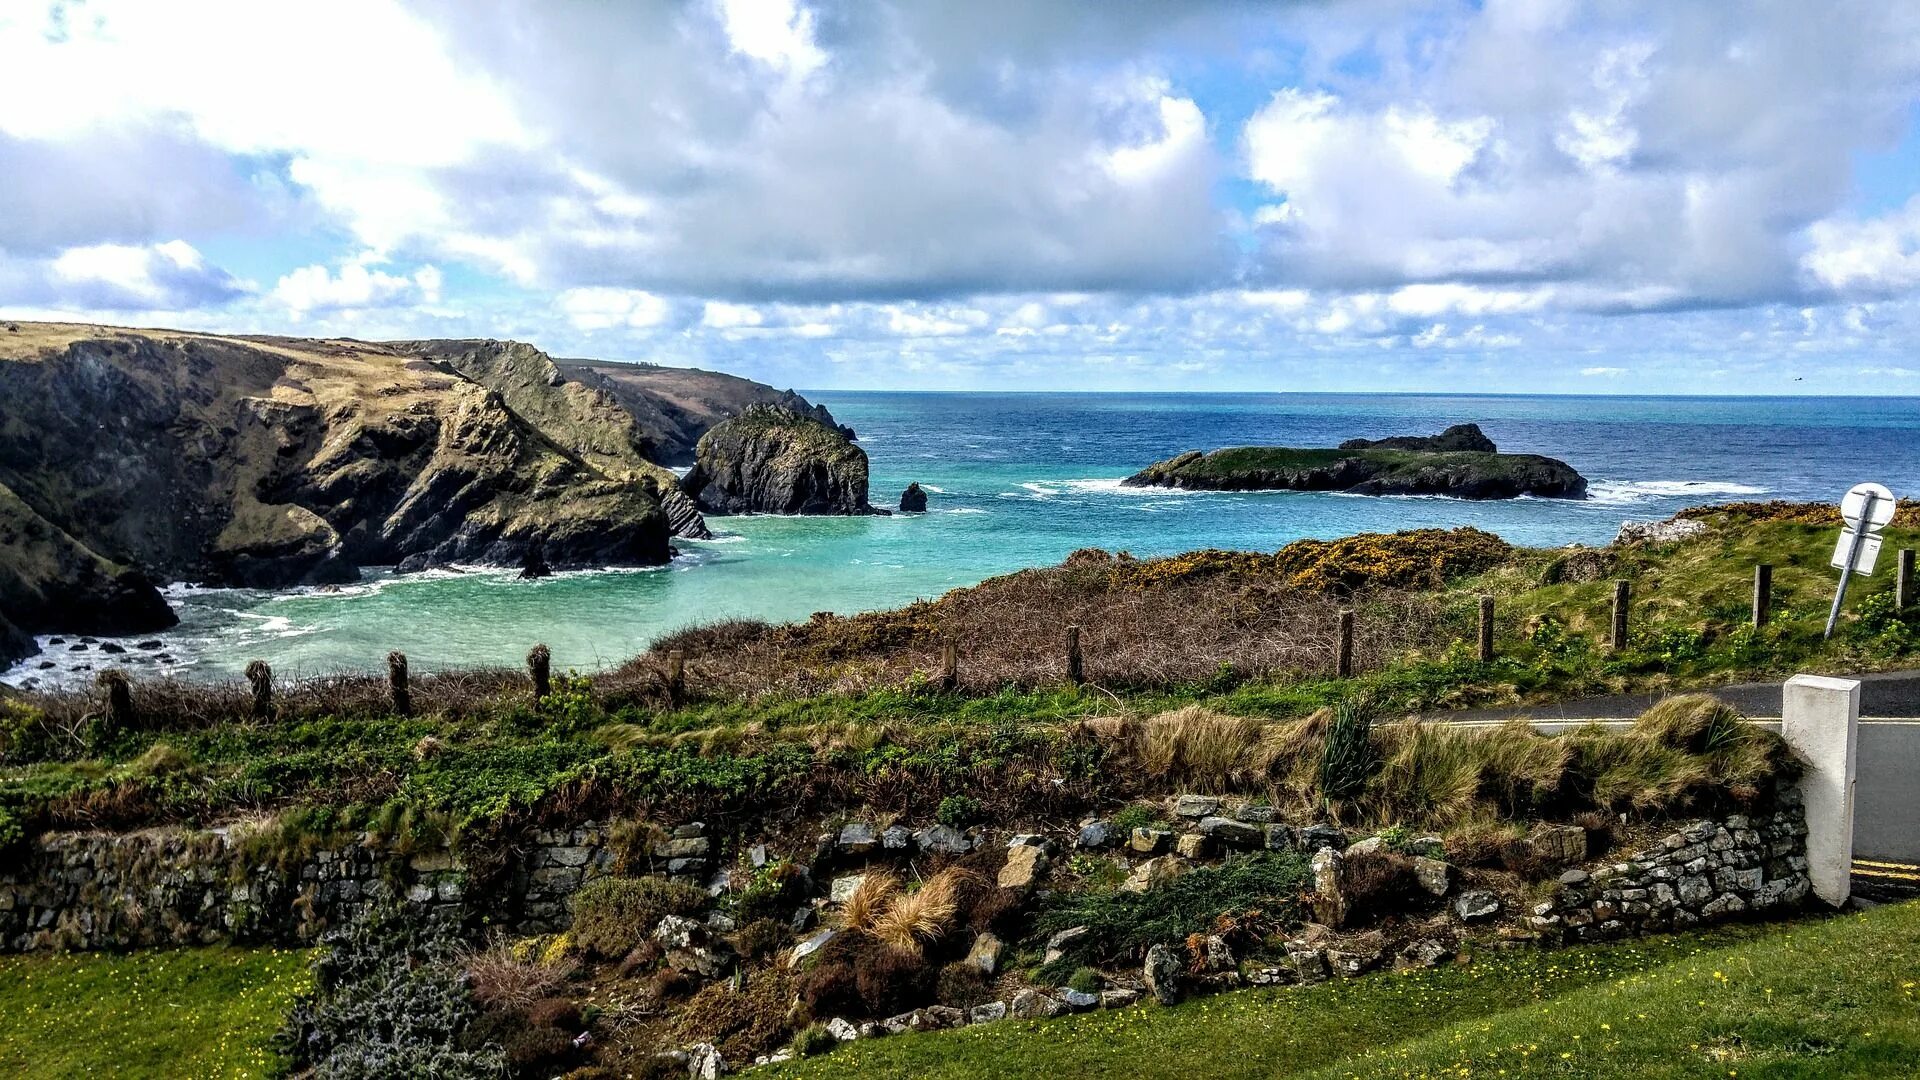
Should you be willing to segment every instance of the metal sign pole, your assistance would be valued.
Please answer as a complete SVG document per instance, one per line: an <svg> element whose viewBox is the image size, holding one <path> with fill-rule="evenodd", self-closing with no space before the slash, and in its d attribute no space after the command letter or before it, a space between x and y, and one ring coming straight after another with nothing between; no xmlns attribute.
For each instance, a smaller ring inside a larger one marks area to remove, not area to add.
<svg viewBox="0 0 1920 1080"><path fill-rule="evenodd" d="M1865 493L1860 523L1853 528L1853 537L1822 638L1830 639L1841 611L1844 597L1868 531L1867 523L1872 522L1872 512L1878 496L1875 492L1869 491Z"/></svg>

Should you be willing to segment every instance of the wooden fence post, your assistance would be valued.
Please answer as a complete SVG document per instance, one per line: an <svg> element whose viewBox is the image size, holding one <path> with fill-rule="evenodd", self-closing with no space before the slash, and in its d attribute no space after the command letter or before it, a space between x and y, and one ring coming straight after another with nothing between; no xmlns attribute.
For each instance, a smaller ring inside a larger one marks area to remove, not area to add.
<svg viewBox="0 0 1920 1080"><path fill-rule="evenodd" d="M1080 627L1076 625L1068 625L1066 633L1067 670L1068 681L1075 686L1084 682L1084 670L1080 639Z"/></svg>
<svg viewBox="0 0 1920 1080"><path fill-rule="evenodd" d="M1755 570L1752 605L1752 621L1755 628L1764 627L1769 622L1773 566L1769 564L1757 564Z"/></svg>
<svg viewBox="0 0 1920 1080"><path fill-rule="evenodd" d="M949 638L943 643L941 672L939 682L940 689L944 692L953 692L957 687L958 647L957 639Z"/></svg>
<svg viewBox="0 0 1920 1080"><path fill-rule="evenodd" d="M676 707L685 700L685 669L686 655L683 649L674 649L669 651L667 659L668 666L667 685L669 700Z"/></svg>
<svg viewBox="0 0 1920 1080"><path fill-rule="evenodd" d="M1624 579L1615 580L1611 637L1611 647L1614 652L1626 650L1628 639L1630 596L1630 582Z"/></svg>
<svg viewBox="0 0 1920 1080"><path fill-rule="evenodd" d="M1339 614L1336 666L1337 675L1341 678L1351 677L1353 673L1353 659L1355 620L1356 616L1352 609L1342 610Z"/></svg>
<svg viewBox="0 0 1920 1080"><path fill-rule="evenodd" d="M116 668L102 671L96 676L96 686L107 691L107 701L106 724L110 734L132 729L134 718L130 679L124 671Z"/></svg>
<svg viewBox="0 0 1920 1080"><path fill-rule="evenodd" d="M252 660L245 670L245 676L251 686L253 699L252 714L255 719L269 719L272 713L272 674L270 666L262 659Z"/></svg>
<svg viewBox="0 0 1920 1080"><path fill-rule="evenodd" d="M393 651L388 654L389 683L392 705L396 715L404 717L411 715L412 711L408 681L409 677L407 656L401 651Z"/></svg>
<svg viewBox="0 0 1920 1080"><path fill-rule="evenodd" d="M1479 659L1481 663L1491 663L1494 659L1494 598L1490 595L1482 595L1479 599Z"/></svg>
<svg viewBox="0 0 1920 1080"><path fill-rule="evenodd" d="M550 693L550 664L551 656L549 647L543 643L535 645L527 654L526 662L536 701L543 699Z"/></svg>
<svg viewBox="0 0 1920 1080"><path fill-rule="evenodd" d="M1900 550L1897 563L1896 584L1896 611L1903 611L1915 605L1920 599L1916 597L1914 580L1915 572L1915 549L1908 548Z"/></svg>

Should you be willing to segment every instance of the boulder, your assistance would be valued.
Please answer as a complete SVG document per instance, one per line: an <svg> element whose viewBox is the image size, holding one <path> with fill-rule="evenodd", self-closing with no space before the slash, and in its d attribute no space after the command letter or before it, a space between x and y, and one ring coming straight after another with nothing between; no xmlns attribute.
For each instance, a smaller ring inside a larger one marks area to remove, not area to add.
<svg viewBox="0 0 1920 1080"><path fill-rule="evenodd" d="M1057 1001L1072 1012L1083 1012L1099 1007L1100 997L1095 993L1078 991L1070 987L1061 987L1056 990L1055 996Z"/></svg>
<svg viewBox="0 0 1920 1080"><path fill-rule="evenodd" d="M1205 858L1212 847L1208 837L1198 833L1183 833L1178 836L1175 843L1175 851L1181 858L1193 860Z"/></svg>
<svg viewBox="0 0 1920 1080"><path fill-rule="evenodd" d="M857 856L868 854L875 848L877 841L875 832L871 824L859 822L845 824L840 831L837 844L841 852L848 855Z"/></svg>
<svg viewBox="0 0 1920 1080"><path fill-rule="evenodd" d="M1182 996L1180 981L1183 967L1175 951L1163 944L1155 944L1148 950L1143 967L1142 978L1148 990L1161 1005L1177 1004Z"/></svg>
<svg viewBox="0 0 1920 1080"><path fill-rule="evenodd" d="M1077 835L1076 842L1081 847L1091 849L1104 848L1113 842L1115 831L1109 822L1098 820L1091 820L1082 825Z"/></svg>
<svg viewBox="0 0 1920 1080"><path fill-rule="evenodd" d="M1526 840L1529 850L1535 858L1552 865L1564 865L1583 861L1587 854L1587 831L1580 826L1541 823L1534 826Z"/></svg>
<svg viewBox="0 0 1920 1080"><path fill-rule="evenodd" d="M912 833L904 827L899 825L892 825L881 833L881 845L884 850L891 851L901 851L910 850L913 844Z"/></svg>
<svg viewBox="0 0 1920 1080"><path fill-rule="evenodd" d="M688 1074L695 1080L715 1080L731 1071L715 1046L710 1043L702 1043L688 1048Z"/></svg>
<svg viewBox="0 0 1920 1080"><path fill-rule="evenodd" d="M979 968L984 975L991 976L997 974L1000 959L1004 949L1002 941L995 935L989 932L983 932L976 937L964 961Z"/></svg>
<svg viewBox="0 0 1920 1080"><path fill-rule="evenodd" d="M1182 794L1175 799L1173 810L1175 816L1190 819L1199 819L1208 817L1217 813L1221 805L1221 800L1215 797L1193 794Z"/></svg>
<svg viewBox="0 0 1920 1080"><path fill-rule="evenodd" d="M939 854L963 854L971 849L972 843L966 835L956 828L943 824L937 824L914 833L914 841L922 851Z"/></svg>
<svg viewBox="0 0 1920 1080"><path fill-rule="evenodd" d="M995 1001L973 1007L969 1012L969 1023L974 1024L989 1023L1003 1019L1009 1014L1009 1008L1008 1003L1004 1001Z"/></svg>
<svg viewBox="0 0 1920 1080"><path fill-rule="evenodd" d="M1259 850L1265 846L1266 838L1265 829L1260 825L1218 816L1210 816L1200 820L1198 827L1201 834L1224 846L1246 850Z"/></svg>
<svg viewBox="0 0 1920 1080"><path fill-rule="evenodd" d="M1436 436L1393 436L1375 440L1357 438L1341 442L1337 448L1344 450L1367 449L1387 449L1429 452L1443 452L1458 451L1492 453L1497 452L1497 446L1475 423L1452 425Z"/></svg>
<svg viewBox="0 0 1920 1080"><path fill-rule="evenodd" d="M1326 823L1317 823L1298 830L1298 847L1306 851L1316 851L1322 847L1345 849L1347 842L1345 833L1337 827Z"/></svg>
<svg viewBox="0 0 1920 1080"><path fill-rule="evenodd" d="M1170 831L1141 827L1131 830L1128 847L1131 851L1141 854L1154 855L1167 851L1172 845L1175 835Z"/></svg>
<svg viewBox="0 0 1920 1080"><path fill-rule="evenodd" d="M860 1036L859 1029L853 1024L843 1018L835 1017L827 1021L825 1025L827 1032L840 1042L849 1042L857 1040Z"/></svg>
<svg viewBox="0 0 1920 1080"><path fill-rule="evenodd" d="M1663 521L1626 521L1621 525L1613 542L1613 546L1644 545L1659 545L1680 542L1706 533L1709 527L1704 522L1694 519L1673 518Z"/></svg>
<svg viewBox="0 0 1920 1080"><path fill-rule="evenodd" d="M823 928L794 947L790 953L787 966L796 967L823 948L838 934L833 928Z"/></svg>
<svg viewBox="0 0 1920 1080"><path fill-rule="evenodd" d="M1501 910L1501 902L1497 894L1487 890L1471 890L1461 894L1455 901L1453 907L1455 914L1461 919L1468 922L1481 921L1496 915Z"/></svg>
<svg viewBox="0 0 1920 1080"><path fill-rule="evenodd" d="M829 902L843 904L850 900L864 878L865 874L853 874L834 878L830 886L829 895Z"/></svg>
<svg viewBox="0 0 1920 1080"><path fill-rule="evenodd" d="M1037 846L1018 846L1010 849L1005 862L998 873L997 883L1001 888L1023 891L1030 889L1045 877L1048 867L1048 860L1044 848Z"/></svg>
<svg viewBox="0 0 1920 1080"><path fill-rule="evenodd" d="M1147 860L1135 866L1120 887L1123 891L1142 892L1163 885L1186 872L1188 864L1176 856L1166 855Z"/></svg>
<svg viewBox="0 0 1920 1080"><path fill-rule="evenodd" d="M1305 946L1295 947L1289 946L1288 955L1298 981L1304 984L1323 982L1330 976L1326 953L1322 950Z"/></svg>
<svg viewBox="0 0 1920 1080"><path fill-rule="evenodd" d="M899 504L900 511L907 513L922 513L926 511L928 502L926 492L917 482L913 482L905 489L900 497Z"/></svg>
<svg viewBox="0 0 1920 1080"><path fill-rule="evenodd" d="M1237 960L1228 942L1223 936L1216 934L1208 934L1204 942L1204 966L1208 972L1223 972L1237 969Z"/></svg>
<svg viewBox="0 0 1920 1080"><path fill-rule="evenodd" d="M1442 860L1417 855L1413 861L1413 872L1416 882L1426 892L1435 897L1444 897L1450 889L1452 867Z"/></svg>
<svg viewBox="0 0 1920 1080"><path fill-rule="evenodd" d="M1087 937L1091 931L1087 926L1077 926L1054 933L1046 942L1042 963L1051 964L1063 958L1068 950L1077 942Z"/></svg>
<svg viewBox="0 0 1920 1080"><path fill-rule="evenodd" d="M1310 869L1313 887L1312 906L1316 921L1337 929L1345 923L1350 908L1345 888L1344 857L1332 847L1323 847L1314 854L1310 862Z"/></svg>
<svg viewBox="0 0 1920 1080"><path fill-rule="evenodd" d="M1008 1004L1008 1015L1018 1019L1042 1019L1056 1016L1064 1011L1064 1006L1052 998L1032 988L1026 988L1019 991Z"/></svg>
<svg viewBox="0 0 1920 1080"><path fill-rule="evenodd" d="M1429 938L1416 941L1404 948L1399 955L1396 966L1406 969L1434 967L1452 953L1445 945L1434 939Z"/></svg>
<svg viewBox="0 0 1920 1080"><path fill-rule="evenodd" d="M1116 988L1101 991L1099 995L1101 1007L1105 1009L1122 1008L1130 1006L1139 1000L1139 992L1129 988Z"/></svg>

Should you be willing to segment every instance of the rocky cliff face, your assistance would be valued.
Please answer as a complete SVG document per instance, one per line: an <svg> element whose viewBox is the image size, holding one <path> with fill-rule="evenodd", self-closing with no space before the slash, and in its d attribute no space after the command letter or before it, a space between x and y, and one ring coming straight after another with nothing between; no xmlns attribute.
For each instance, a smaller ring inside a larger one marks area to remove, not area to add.
<svg viewBox="0 0 1920 1080"><path fill-rule="evenodd" d="M467 561L517 565L536 540L554 566L659 564L669 558L669 526L659 500L673 476L645 458L631 418L609 395L559 379L553 363L528 345L493 342L364 343L202 335L53 324L22 324L0 335L0 550L0 606L19 629L130 633L160 625L165 606L140 577L263 587L352 579L361 566Z"/></svg>
<svg viewBox="0 0 1920 1080"><path fill-rule="evenodd" d="M1375 440L1360 438L1348 440L1338 444L1340 450L1371 449L1391 449L1436 452L1458 451L1492 453L1497 452L1497 445L1481 431L1477 424L1468 423L1450 426L1437 436L1393 436Z"/></svg>
<svg viewBox="0 0 1920 1080"><path fill-rule="evenodd" d="M737 376L697 369L665 367L651 364L566 359L555 361L563 376L611 395L634 419L645 440L645 452L651 460L667 465L690 465L695 462L697 442L715 425L756 405L772 405L818 421L852 439L855 432L837 422L824 406L812 404L792 390L781 390Z"/></svg>
<svg viewBox="0 0 1920 1080"><path fill-rule="evenodd" d="M877 513L868 503L868 464L866 456L843 432L812 417L779 406L758 405L708 431L698 442L696 465L682 481L682 488L709 513L839 514L844 515Z"/></svg>

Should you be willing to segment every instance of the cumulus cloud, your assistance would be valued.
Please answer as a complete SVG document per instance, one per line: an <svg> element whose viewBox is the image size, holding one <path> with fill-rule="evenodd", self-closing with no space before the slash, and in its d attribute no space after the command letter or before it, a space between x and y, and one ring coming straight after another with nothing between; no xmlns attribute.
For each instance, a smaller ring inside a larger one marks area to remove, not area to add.
<svg viewBox="0 0 1920 1080"><path fill-rule="evenodd" d="M66 249L48 264L51 300L85 309L117 311L150 311L168 309L191 309L216 306L248 293L251 288L225 271L208 263L191 244L175 240L152 245L100 244Z"/></svg>
<svg viewBox="0 0 1920 1080"><path fill-rule="evenodd" d="M420 267L410 274L392 274L357 263L350 263L333 272L323 265L311 265L300 268L282 277L271 295L298 320L313 312L343 311L433 303L439 301L443 278L441 272L432 265Z"/></svg>

